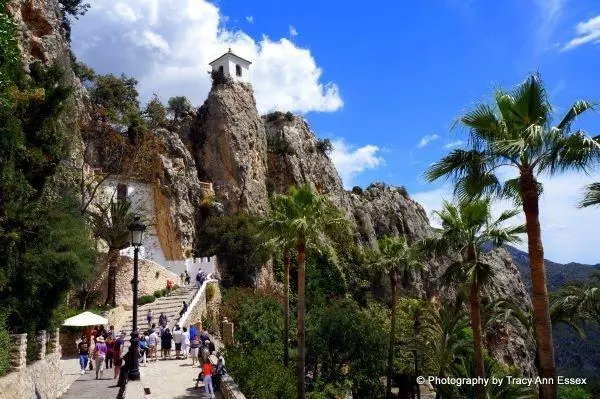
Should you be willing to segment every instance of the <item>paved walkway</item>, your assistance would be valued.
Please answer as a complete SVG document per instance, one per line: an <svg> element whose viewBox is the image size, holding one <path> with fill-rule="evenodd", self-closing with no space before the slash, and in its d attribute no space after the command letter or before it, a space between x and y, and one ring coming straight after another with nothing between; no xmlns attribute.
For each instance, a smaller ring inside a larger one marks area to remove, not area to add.
<svg viewBox="0 0 600 399"><path fill-rule="evenodd" d="M142 386L150 389L150 394L146 396L146 399L191 399L206 398L202 382L199 383L199 388L195 388L196 384L196 379L200 371L200 367L191 365L191 357L186 360L160 360L140 366ZM220 393L216 393L216 398L221 399Z"/></svg>
<svg viewBox="0 0 600 399"><path fill-rule="evenodd" d="M119 391L119 387L116 387L117 379L113 379L114 372L113 369L105 370L104 375L104 379L100 380L95 380L95 371L89 371L85 374L81 376L78 359L66 359L61 361L66 376L75 380L67 391L62 397L62 399L81 399L86 398L101 399L109 399L116 398Z"/></svg>

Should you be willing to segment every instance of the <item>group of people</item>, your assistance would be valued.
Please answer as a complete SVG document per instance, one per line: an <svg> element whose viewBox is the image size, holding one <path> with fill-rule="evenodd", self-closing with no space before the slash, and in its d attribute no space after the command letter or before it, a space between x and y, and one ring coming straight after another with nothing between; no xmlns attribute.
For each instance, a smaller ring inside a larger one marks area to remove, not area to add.
<svg viewBox="0 0 600 399"><path fill-rule="evenodd" d="M122 357L126 334L123 332L117 335L112 325L108 331L102 326L96 326L92 329L86 329L82 335L77 347L79 356L80 372L82 375L89 371L95 370L95 379L103 379L104 375L104 370L114 368L114 378L118 378L123 361Z"/></svg>

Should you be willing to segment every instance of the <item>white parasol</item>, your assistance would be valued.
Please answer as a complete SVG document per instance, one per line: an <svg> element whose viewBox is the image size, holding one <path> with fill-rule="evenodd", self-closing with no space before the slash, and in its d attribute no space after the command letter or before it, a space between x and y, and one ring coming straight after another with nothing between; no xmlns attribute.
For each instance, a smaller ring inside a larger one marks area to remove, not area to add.
<svg viewBox="0 0 600 399"><path fill-rule="evenodd" d="M88 311L85 312L69 318L64 321L63 326L81 326L104 325L108 324L108 320L103 317Z"/></svg>

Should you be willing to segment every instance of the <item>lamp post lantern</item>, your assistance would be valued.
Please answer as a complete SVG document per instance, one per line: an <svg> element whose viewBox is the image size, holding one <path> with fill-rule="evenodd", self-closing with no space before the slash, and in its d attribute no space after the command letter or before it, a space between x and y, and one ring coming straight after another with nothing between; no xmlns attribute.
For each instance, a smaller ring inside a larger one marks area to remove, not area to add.
<svg viewBox="0 0 600 399"><path fill-rule="evenodd" d="M143 234L147 227L140 221L140 216L136 215L134 222L129 225L128 228L131 233L131 243L134 248L134 273L132 282L133 300L133 322L131 336L131 343L129 353L129 361L128 380L140 380L139 361L139 333L137 330L137 316L138 286L138 257L139 249L142 244Z"/></svg>

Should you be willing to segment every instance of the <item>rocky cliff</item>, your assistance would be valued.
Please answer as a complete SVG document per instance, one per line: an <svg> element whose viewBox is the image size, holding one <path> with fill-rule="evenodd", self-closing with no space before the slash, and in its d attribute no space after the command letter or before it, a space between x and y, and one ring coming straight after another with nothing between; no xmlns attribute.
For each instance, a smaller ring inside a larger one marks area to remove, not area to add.
<svg viewBox="0 0 600 399"><path fill-rule="evenodd" d="M193 144L193 150L197 165L199 178L213 183L216 197L225 204L227 214L243 210L253 213L265 213L268 205L268 199L265 181L267 170L267 145L264 125L256 109L256 104L251 86L243 83L223 82L214 85L205 102L199 110L190 137Z"/></svg>

